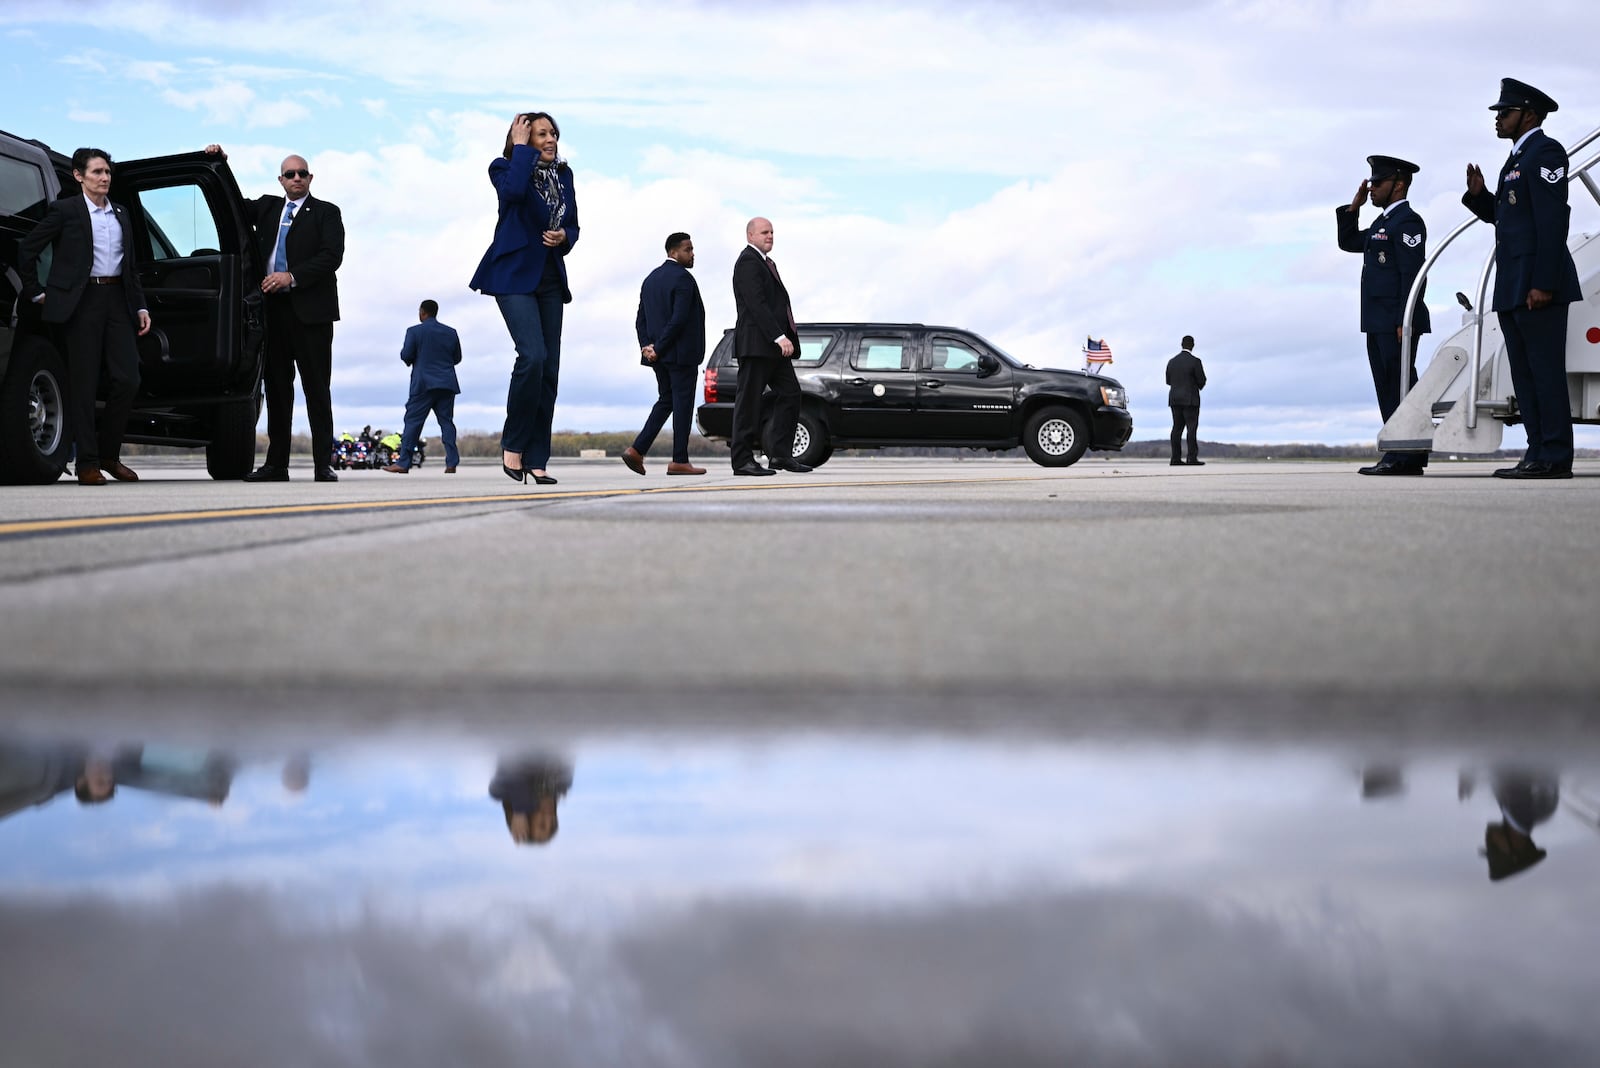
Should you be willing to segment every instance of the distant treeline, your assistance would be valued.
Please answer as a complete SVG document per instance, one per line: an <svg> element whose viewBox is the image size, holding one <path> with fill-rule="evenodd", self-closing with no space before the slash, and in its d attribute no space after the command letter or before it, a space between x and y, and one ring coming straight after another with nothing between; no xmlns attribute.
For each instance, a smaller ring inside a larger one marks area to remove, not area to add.
<svg viewBox="0 0 1600 1068"><path fill-rule="evenodd" d="M1258 444L1236 444L1200 441L1200 455L1206 459L1281 460L1327 459L1332 460L1368 459L1378 454L1373 447L1352 444L1330 445L1316 443ZM617 456L633 441L634 431L590 433L558 432L552 436L552 456L577 458L583 450L601 450L608 456ZM888 456L942 458L1023 455L1021 448L999 453L961 448L921 447L899 447L870 450L839 450L839 456ZM1171 456L1169 439L1129 442L1120 453L1088 453L1085 458L1112 458L1167 459ZM499 458L500 452L498 433L464 433L458 436L458 447L463 457ZM711 442L696 433L691 435L690 454L697 457L727 457L727 444ZM131 455L174 452L185 453L191 450L129 445L123 450ZM310 455L310 437L301 433L293 437L292 450L296 455ZM658 439L651 454L670 452L670 428ZM424 439L430 456L443 455L436 435ZM1578 448L1575 454L1582 459L1600 457L1600 449ZM1495 457L1521 457L1522 448L1507 448L1495 453ZM256 454L265 455L265 435L259 435Z"/></svg>

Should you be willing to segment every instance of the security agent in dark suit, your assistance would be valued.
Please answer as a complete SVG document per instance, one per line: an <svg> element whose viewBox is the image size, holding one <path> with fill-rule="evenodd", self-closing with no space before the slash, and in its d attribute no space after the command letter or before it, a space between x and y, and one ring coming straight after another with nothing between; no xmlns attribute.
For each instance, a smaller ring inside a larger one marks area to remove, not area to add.
<svg viewBox="0 0 1600 1068"><path fill-rule="evenodd" d="M294 155L284 158L278 176L283 195L265 195L245 204L256 232L257 251L266 272L260 287L266 295L266 343L264 386L268 426L268 450L265 463L244 479L251 482L287 481L292 431L294 380L298 369L311 436L315 481L333 482L338 478L331 465L334 432L331 402L331 364L333 324L340 319L336 274L344 256L345 232L339 207L309 195L312 174L305 159ZM205 151L227 158L220 146L212 144Z"/></svg>
<svg viewBox="0 0 1600 1068"><path fill-rule="evenodd" d="M1203 466L1204 462L1198 459L1197 427L1201 402L1201 391L1207 383L1202 361L1193 355L1194 337L1185 335L1182 339L1181 351L1170 359L1166 367L1166 381L1169 386L1169 403L1173 416L1173 425L1171 433L1171 465ZM1180 442L1186 433L1188 461L1180 460Z"/></svg>
<svg viewBox="0 0 1600 1068"><path fill-rule="evenodd" d="M1564 147L1541 130L1542 119L1559 108L1556 102L1538 89L1512 78L1502 79L1500 99L1492 106L1497 137L1515 142L1499 176L1497 191L1491 196L1478 166L1467 165L1467 190L1461 201L1479 218L1496 226L1494 309L1498 314L1519 411L1529 440L1524 459L1514 467L1494 471L1496 477L1515 479L1563 479L1572 477L1573 432L1565 362L1568 305L1582 296L1574 261L1567 246L1570 213L1567 183L1568 157Z"/></svg>
<svg viewBox="0 0 1600 1068"><path fill-rule="evenodd" d="M731 460L735 475L772 475L776 469L803 473L813 469L792 458L792 446L802 393L791 361L800 353L799 341L789 295L769 254L774 240L771 221L757 216L746 225L747 246L735 261L733 286L736 308L735 355L739 362L731 441ZM762 394L769 387L774 393L773 409L765 434L761 435ZM763 467L754 458L759 434L772 467Z"/></svg>
<svg viewBox="0 0 1600 1068"><path fill-rule="evenodd" d="M640 476L646 473L643 459L669 415L673 422L673 452L667 475L704 475L705 469L689 464L688 448L694 391L705 349L704 304L690 269L694 266L694 247L689 234L677 231L666 238L667 260L649 274L642 284L635 331L641 348L641 363L654 370L659 395L635 441L622 454L623 463Z"/></svg>
<svg viewBox="0 0 1600 1068"><path fill-rule="evenodd" d="M137 273L133 230L127 211L109 200L112 171L109 154L97 148L79 148L72 158L73 175L83 192L51 202L42 221L19 242L18 270L23 282L23 298L40 304L43 321L62 325L70 377L69 403L76 446L76 472L79 485L106 485L105 472L120 481L137 481L137 475L120 460L121 443L140 379L136 339L152 327ZM55 246L47 283L40 284L37 260L46 247ZM105 408L96 427L96 400L103 373L108 388Z"/></svg>
<svg viewBox="0 0 1600 1068"><path fill-rule="evenodd" d="M387 473L404 474L409 472L412 456L428 414L432 412L437 419L445 454L445 474L455 474L459 460L453 412L455 398L460 392L455 366L461 362L462 352L459 336L454 329L438 321L438 303L430 299L422 301L419 310L419 323L408 328L401 351L401 361L411 367L410 383L398 458L381 469Z"/></svg>
<svg viewBox="0 0 1600 1068"><path fill-rule="evenodd" d="M1426 258L1426 230L1424 222L1406 201L1412 178L1420 169L1417 165L1391 156L1367 156L1372 175L1361 183L1351 203L1336 208L1339 248L1364 255L1360 286L1361 304L1361 330L1365 333L1370 367L1382 418L1386 423L1400 404L1401 340L1406 300ZM1429 460L1426 452L1386 452L1379 463L1358 469L1360 474L1378 476L1421 476ZM1423 288L1413 318L1409 352L1404 355L1410 387L1416 384L1415 356L1421 336L1432 329ZM1383 210L1370 228L1359 229L1359 212L1370 196L1373 205Z"/></svg>

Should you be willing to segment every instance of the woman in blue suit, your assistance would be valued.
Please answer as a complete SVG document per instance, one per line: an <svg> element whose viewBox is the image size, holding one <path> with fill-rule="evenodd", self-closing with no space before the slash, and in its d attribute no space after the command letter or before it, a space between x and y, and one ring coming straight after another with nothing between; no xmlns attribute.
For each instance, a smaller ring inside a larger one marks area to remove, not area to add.
<svg viewBox="0 0 1600 1068"><path fill-rule="evenodd" d="M550 456L553 409L557 393L563 306L572 300L563 259L580 236L571 169L557 154L560 130L548 113L534 112L517 115L506 138L503 156L489 164L489 177L497 192L499 213L493 242L482 259L469 287L495 297L517 352L510 380L506 419L502 433L503 469L507 476L523 482L531 475L538 484L555 484L545 469Z"/></svg>

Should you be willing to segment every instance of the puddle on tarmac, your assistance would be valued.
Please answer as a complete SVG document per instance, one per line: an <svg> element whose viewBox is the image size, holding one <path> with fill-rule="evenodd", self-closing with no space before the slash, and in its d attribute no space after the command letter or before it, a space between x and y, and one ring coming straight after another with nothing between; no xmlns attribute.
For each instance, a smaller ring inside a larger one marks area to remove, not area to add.
<svg viewBox="0 0 1600 1068"><path fill-rule="evenodd" d="M111 1059L128 1064L620 1065L955 1064L1589 1064L1600 1032L1592 1002L1600 950L1600 776L1594 767L1546 767L1432 756L1382 762L1317 751L804 736L753 741L643 739L586 742L570 752L497 752L473 742L393 739L295 752L231 753L150 744L92 752L20 739L0 742L0 1023L10 1065Z"/></svg>

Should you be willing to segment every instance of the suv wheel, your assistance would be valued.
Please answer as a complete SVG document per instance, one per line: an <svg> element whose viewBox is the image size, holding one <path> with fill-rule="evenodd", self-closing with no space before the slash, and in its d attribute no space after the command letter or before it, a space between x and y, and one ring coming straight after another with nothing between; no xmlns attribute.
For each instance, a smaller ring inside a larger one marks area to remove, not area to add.
<svg viewBox="0 0 1600 1068"><path fill-rule="evenodd" d="M256 426L259 410L259 399L220 405L214 410L210 442L206 448L207 471L214 480L236 481L244 479L253 469L256 449Z"/></svg>
<svg viewBox="0 0 1600 1068"><path fill-rule="evenodd" d="M24 339L13 353L9 370L0 392L0 481L16 484L46 484L56 481L65 469L73 440L67 408L67 376L63 359L50 346L35 338Z"/></svg>
<svg viewBox="0 0 1600 1068"><path fill-rule="evenodd" d="M1062 407L1049 407L1038 411L1027 420L1023 440L1023 445L1029 457L1039 465L1053 467L1066 467L1077 461L1087 449L1088 442L1087 429L1083 417L1071 409Z"/></svg>
<svg viewBox="0 0 1600 1068"><path fill-rule="evenodd" d="M827 428L821 417L813 411L803 409L799 415L796 426L792 455L799 463L814 467L822 465L831 455L832 449Z"/></svg>

